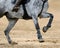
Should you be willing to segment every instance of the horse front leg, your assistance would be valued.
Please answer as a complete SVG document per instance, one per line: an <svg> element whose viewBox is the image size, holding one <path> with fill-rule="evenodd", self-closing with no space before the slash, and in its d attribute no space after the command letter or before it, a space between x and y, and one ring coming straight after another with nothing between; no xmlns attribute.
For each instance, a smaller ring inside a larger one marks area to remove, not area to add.
<svg viewBox="0 0 60 48"><path fill-rule="evenodd" d="M38 18L34 15L33 14L32 18L34 22L36 30L37 30L37 36L39 40L39 42L44 42L44 41L41 34L40 29L38 22Z"/></svg>
<svg viewBox="0 0 60 48"><path fill-rule="evenodd" d="M41 17L42 16L44 18L49 18L50 17L49 21L47 25L43 27L43 32L46 32L51 26L53 19L53 15L50 13L42 13Z"/></svg>
<svg viewBox="0 0 60 48"><path fill-rule="evenodd" d="M13 28L16 23L18 19L11 19L7 18L9 22L9 23L7 27L4 32L8 41L9 44L18 44L16 42L12 42L12 41L9 35L10 30Z"/></svg>

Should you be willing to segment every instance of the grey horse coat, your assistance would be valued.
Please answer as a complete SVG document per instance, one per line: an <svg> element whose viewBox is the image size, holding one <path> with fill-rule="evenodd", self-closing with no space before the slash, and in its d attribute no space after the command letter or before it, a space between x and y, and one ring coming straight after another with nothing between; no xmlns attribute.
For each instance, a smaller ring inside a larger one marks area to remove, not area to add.
<svg viewBox="0 0 60 48"><path fill-rule="evenodd" d="M0 18L4 13L8 12L10 12L8 13L12 15L8 17L13 18L22 18L22 17L24 14L23 6L21 4L20 6L20 10L19 8L18 12L12 12L12 10L15 4L11 3L15 0L1 0L0 3L0 9L1 13L0 11ZM34 1L30 0L31 1L26 4L25 5L26 10L28 15L31 17L33 13L34 14L37 16L39 16L37 15L41 12L42 8L43 2L42 0L32 0ZM47 11L48 7L48 2L49 1L45 2L44 7L42 13ZM2 9L3 7L3 10L1 10Z"/></svg>
<svg viewBox="0 0 60 48"><path fill-rule="evenodd" d="M4 13L9 12L9 14L11 14L10 18L21 18L22 15L23 17L24 12L21 4L20 7L20 8L18 12L12 12L12 10L15 4L11 3L14 1L12 0L1 0L0 3L0 8L1 12L0 10L0 15L1 17ZM4 10L1 10L2 9ZM2 13L2 14L1 15L1 13Z"/></svg>
<svg viewBox="0 0 60 48"><path fill-rule="evenodd" d="M38 17L45 18L49 18L50 17L48 24L45 26L44 26L42 30L44 31L42 32L46 32L51 26L53 19L53 15L52 14L47 12L48 6L48 0L31 0L27 3L25 4L21 4L19 9L18 12L12 12L12 10L15 5L15 4L11 2L13 2L16 0L0 0L0 18L4 16L2 15L6 15L7 20L8 18L9 23L7 27L4 32L5 34L9 44L14 44L16 43L12 41L9 35L9 33L14 26L18 20L19 19L25 19L23 17L27 18L27 13L29 17L31 17L34 23L37 33L37 37L39 40L39 42L44 42L43 38L42 37L39 25L38 21ZM26 14L26 16L23 15ZM46 1L46 2L45 3L45 1ZM41 16L38 16L39 15Z"/></svg>
<svg viewBox="0 0 60 48"><path fill-rule="evenodd" d="M25 5L26 7L27 12L31 17L31 14L35 14L37 17L40 12L41 12L42 8L43 8L43 9L42 13L47 11L48 7L48 2L45 2L44 7L44 8L42 7L44 2L41 0L32 0L34 1L30 0L30 2Z"/></svg>

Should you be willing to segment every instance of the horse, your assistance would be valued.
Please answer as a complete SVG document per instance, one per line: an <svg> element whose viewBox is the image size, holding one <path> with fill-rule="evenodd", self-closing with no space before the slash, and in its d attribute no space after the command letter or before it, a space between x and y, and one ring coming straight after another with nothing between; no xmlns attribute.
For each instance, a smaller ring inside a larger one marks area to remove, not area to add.
<svg viewBox="0 0 60 48"><path fill-rule="evenodd" d="M19 6L20 7L18 11L17 12L13 12L12 10L15 4L14 1L16 0L0 0L0 18L4 17L3 16L4 14L9 22L8 26L7 27L4 31L6 37L9 44L13 44L17 42L13 42L10 37L9 34L9 33L14 26L16 24L19 19L26 19L24 20L32 19L34 23L37 33L37 37L39 41L40 42L44 42L43 38L41 34L40 28L38 22L38 17L41 18L49 18L50 17L49 21L47 25L43 27L43 32L46 32L51 26L53 19L53 14L47 12L49 4L48 6L48 0L32 0L34 1L31 0L28 2L24 4L24 3Z"/></svg>

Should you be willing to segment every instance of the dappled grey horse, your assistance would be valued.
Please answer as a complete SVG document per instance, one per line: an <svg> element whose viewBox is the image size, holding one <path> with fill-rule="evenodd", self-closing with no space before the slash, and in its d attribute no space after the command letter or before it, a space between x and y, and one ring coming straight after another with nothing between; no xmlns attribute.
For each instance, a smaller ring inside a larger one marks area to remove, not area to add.
<svg viewBox="0 0 60 48"><path fill-rule="evenodd" d="M12 12L12 10L15 4L14 1L16 0L0 0L0 18L4 16L2 15L6 15L7 20L8 18L9 23L7 27L4 32L9 43L9 44L13 44L14 42L13 43L9 35L10 30L12 29L18 20L19 19L27 19L25 20L29 19L33 19L33 21L35 25L35 27L37 31L37 36L40 42L43 42L44 41L41 34L40 29L38 22L38 17L41 18L49 18L50 17L49 21L47 25L43 27L43 32L46 32L51 26L51 24L53 20L53 15L52 14L47 12L48 6L48 0L32 0L34 1L31 0L28 2L24 4L21 4L19 10L16 12Z"/></svg>

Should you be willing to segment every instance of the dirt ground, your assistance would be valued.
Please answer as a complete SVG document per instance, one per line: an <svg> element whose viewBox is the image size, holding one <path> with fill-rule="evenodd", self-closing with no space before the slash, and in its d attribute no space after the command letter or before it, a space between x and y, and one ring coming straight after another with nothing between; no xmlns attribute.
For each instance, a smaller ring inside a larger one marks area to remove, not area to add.
<svg viewBox="0 0 60 48"><path fill-rule="evenodd" d="M8 22L6 18L6 17L1 18L0 21L0 48L60 48L60 24L59 26L60 22L60 17L59 19L60 15L60 0L49 0L49 7L48 12L52 13L54 16L54 21L53 19L52 27L45 33L44 34L42 30L43 26L44 26L48 23L48 19L42 18L44 19L39 19L39 23L41 30L42 35L45 41L44 43L39 43L36 35L36 32L33 21L31 20L25 21L27 20L20 19L16 24L12 30L11 29L10 35L13 41L17 42L19 44L13 45L9 45L3 31L4 31L8 24ZM42 21L43 21L43 22L42 23Z"/></svg>

